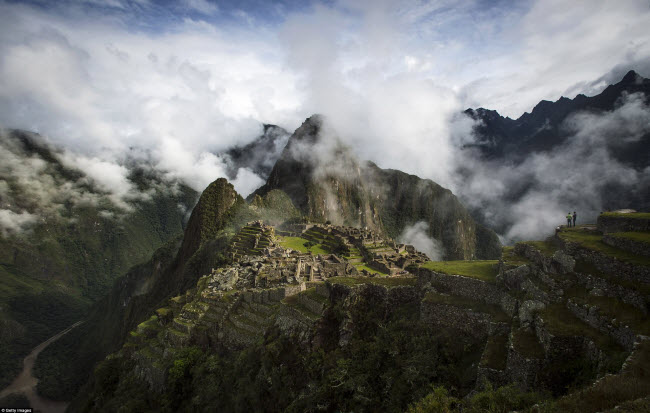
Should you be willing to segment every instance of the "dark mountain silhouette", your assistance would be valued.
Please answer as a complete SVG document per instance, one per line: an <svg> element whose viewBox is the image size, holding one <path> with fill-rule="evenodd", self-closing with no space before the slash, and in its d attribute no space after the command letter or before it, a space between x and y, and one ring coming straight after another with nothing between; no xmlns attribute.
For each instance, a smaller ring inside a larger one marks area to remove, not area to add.
<svg viewBox="0 0 650 413"><path fill-rule="evenodd" d="M624 94L643 93L647 102L650 95L650 81L631 70L623 78L619 83L609 86L598 95L590 97L580 94L573 99L562 97L554 102L544 100L538 103L530 113L526 112L516 120L502 116L496 111L482 108L476 109L467 109L465 113L475 119L481 121L481 125L476 128L477 143L471 146L477 147L484 158L511 161L517 163L522 161L533 152L548 151L565 143L572 133L562 124L572 114L582 111L596 113L614 110ZM638 141L622 147L613 148L612 153L616 159L625 164L640 168L650 165L650 133Z"/></svg>

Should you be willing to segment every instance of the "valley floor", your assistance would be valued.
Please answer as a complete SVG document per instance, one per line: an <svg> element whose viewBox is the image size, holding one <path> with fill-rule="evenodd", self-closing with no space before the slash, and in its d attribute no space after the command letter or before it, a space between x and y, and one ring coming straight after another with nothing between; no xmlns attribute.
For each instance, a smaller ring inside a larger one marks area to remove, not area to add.
<svg viewBox="0 0 650 413"><path fill-rule="evenodd" d="M40 344L23 360L23 369L13 382L7 387L0 392L0 401L13 394L23 394L28 400L30 405L35 411L39 411L43 413L63 413L68 406L68 402L50 400L38 394L36 390L38 379L33 376L33 368L37 357L46 347L60 338L82 323L84 321L79 321ZM17 406L0 406L4 408L15 407Z"/></svg>

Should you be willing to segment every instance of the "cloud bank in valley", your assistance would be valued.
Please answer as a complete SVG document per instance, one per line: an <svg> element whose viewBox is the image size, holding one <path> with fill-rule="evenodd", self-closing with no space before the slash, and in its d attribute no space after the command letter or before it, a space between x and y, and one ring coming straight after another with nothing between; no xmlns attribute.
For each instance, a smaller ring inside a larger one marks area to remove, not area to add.
<svg viewBox="0 0 650 413"><path fill-rule="evenodd" d="M249 9L236 9L207 0L186 1L166 9L154 3L114 0L110 2L0 3L0 126L38 131L71 154L66 159L113 193L116 203L129 197L132 192L124 178L125 157L141 157L172 179L179 179L199 191L216 178L229 175L228 159L218 154L234 145L244 146L262 133L262 123L273 123L292 131L312 113L322 113L336 132L363 159L431 179L461 194L464 202L489 205L523 174L535 176L540 190L530 191L521 203L490 212L495 223L505 211L521 225L509 229L508 238L541 233L559 212L550 206L537 219L526 212L550 196L558 197L557 208L564 211L565 190L557 190L557 182L540 172L549 167L558 168L565 152L554 158L534 157L526 168L513 170L477 164L489 179L459 182L455 173L458 165L468 160L458 148L472 139L472 121L458 114L467 107L489 107L515 118L542 99L557 99L561 94L597 93L622 70L635 69L648 76L650 49L647 32L650 12L646 1L580 1L487 2L476 0L453 1L361 2L344 0L299 6L291 3L255 6ZM256 172L241 168L234 176L235 188L245 196L264 181ZM588 153L588 161L611 162L604 154ZM599 207L576 202L574 207L594 211ZM612 164L612 175L630 174Z"/></svg>

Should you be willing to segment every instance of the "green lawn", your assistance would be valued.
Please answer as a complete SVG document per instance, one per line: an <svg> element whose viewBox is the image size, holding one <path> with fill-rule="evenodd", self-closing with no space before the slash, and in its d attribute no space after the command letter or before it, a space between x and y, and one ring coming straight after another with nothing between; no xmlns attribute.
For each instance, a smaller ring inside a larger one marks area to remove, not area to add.
<svg viewBox="0 0 650 413"><path fill-rule="evenodd" d="M632 218L641 219L650 219L650 213L622 213L610 212L606 212L601 215L608 217Z"/></svg>
<svg viewBox="0 0 650 413"><path fill-rule="evenodd" d="M532 262L525 257L515 254L514 247L510 246L502 247L502 260L508 264L517 266L529 264Z"/></svg>
<svg viewBox="0 0 650 413"><path fill-rule="evenodd" d="M508 322L512 319L502 310L500 306L492 304L486 304L467 297L441 294L430 292L425 295L423 301L427 302L450 305L488 314L494 317L494 321L504 322Z"/></svg>
<svg viewBox="0 0 650 413"><path fill-rule="evenodd" d="M308 248L305 244L310 241L300 237L278 237L278 242L282 247L286 248L290 248L297 251L305 253L310 252L315 255L323 254L330 254L322 245L318 244Z"/></svg>
<svg viewBox="0 0 650 413"><path fill-rule="evenodd" d="M382 275L386 276L390 274L371 268L364 264L358 263L360 264L354 264L354 265L357 269L357 270L361 272L364 269L370 273Z"/></svg>
<svg viewBox="0 0 650 413"><path fill-rule="evenodd" d="M421 267L434 271L449 274L465 276L488 282L495 282L497 271L496 266L499 262L496 260L475 260L473 261L430 261L422 265Z"/></svg>
<svg viewBox="0 0 650 413"><path fill-rule="evenodd" d="M618 238L622 238L644 243L646 244L650 244L650 232L621 232L617 233L611 233L607 235L609 235Z"/></svg>
<svg viewBox="0 0 650 413"><path fill-rule="evenodd" d="M411 286L417 284L417 279L410 277L367 277L360 276L356 277L332 277L327 279L328 282L337 284L341 284L349 286L353 286L371 283L389 287L406 285Z"/></svg>
<svg viewBox="0 0 650 413"><path fill-rule="evenodd" d="M540 251L544 255L550 257L557 251L558 247L551 242L547 241L525 241L524 244L531 245Z"/></svg>
<svg viewBox="0 0 650 413"><path fill-rule="evenodd" d="M647 257L631 253L608 245L602 242L602 236L599 232L582 230L581 228L565 228L559 232L559 236L564 240L578 243L586 248L598 251L604 254L635 265L650 266L650 257Z"/></svg>

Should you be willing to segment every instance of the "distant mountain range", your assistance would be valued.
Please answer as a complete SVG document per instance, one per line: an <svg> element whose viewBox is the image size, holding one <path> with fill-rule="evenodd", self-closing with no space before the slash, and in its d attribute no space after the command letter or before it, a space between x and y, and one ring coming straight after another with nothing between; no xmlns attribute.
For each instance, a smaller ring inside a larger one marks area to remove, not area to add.
<svg viewBox="0 0 650 413"><path fill-rule="evenodd" d="M623 96L635 93L642 93L647 100L650 95L650 80L630 70L619 83L609 86L598 95L591 97L580 94L573 99L562 97L554 102L544 100L538 103L530 113L526 112L516 120L502 116L496 111L482 108L476 109L467 109L464 113L481 123L475 129L477 141L473 146L477 147L485 158L509 161L517 163L522 161L532 153L550 150L564 144L572 135L571 131L564 123L571 115L580 112L588 112L596 114L612 110L620 103ZM646 133L640 140L621 146L612 145L614 157L624 163L637 168L643 168L650 165L650 133Z"/></svg>

